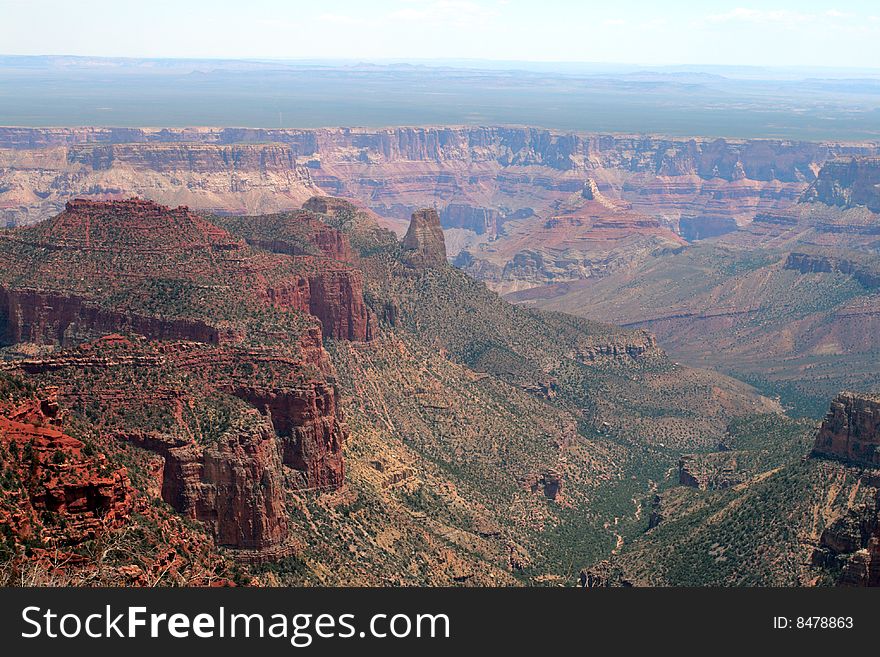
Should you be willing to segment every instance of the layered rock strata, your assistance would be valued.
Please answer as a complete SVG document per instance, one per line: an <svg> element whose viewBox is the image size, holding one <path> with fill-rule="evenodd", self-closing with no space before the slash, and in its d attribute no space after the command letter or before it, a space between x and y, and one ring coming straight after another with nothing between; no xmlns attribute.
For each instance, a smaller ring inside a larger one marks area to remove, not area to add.
<svg viewBox="0 0 880 657"><path fill-rule="evenodd" d="M876 467L880 466L880 398L871 395L843 392L835 398L817 434L813 449L813 455L833 457L860 464Z"/></svg>
<svg viewBox="0 0 880 657"><path fill-rule="evenodd" d="M402 241L403 260L409 265L415 268L437 267L446 263L446 250L444 237L439 216L436 210L429 208L413 213L408 230Z"/></svg>
<svg viewBox="0 0 880 657"><path fill-rule="evenodd" d="M167 436L135 433L124 436L129 442L161 455L164 460L161 476L161 497L180 513L206 524L218 545L249 549L263 549L282 543L287 537L287 511L284 498L284 479L276 437L267 423L257 421L239 427L220 438L216 444L204 446L177 440Z"/></svg>

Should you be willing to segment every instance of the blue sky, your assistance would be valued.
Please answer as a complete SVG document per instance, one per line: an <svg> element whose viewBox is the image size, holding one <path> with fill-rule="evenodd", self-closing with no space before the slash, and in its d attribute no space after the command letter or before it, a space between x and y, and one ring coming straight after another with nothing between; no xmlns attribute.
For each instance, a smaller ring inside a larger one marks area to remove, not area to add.
<svg viewBox="0 0 880 657"><path fill-rule="evenodd" d="M813 0L663 1L618 0L597 2L569 0L265 0L144 0L137 2L102 0L0 0L0 54L58 54L98 56L396 60L449 58L651 64L717 64L783 66L880 67L880 0Z"/></svg>

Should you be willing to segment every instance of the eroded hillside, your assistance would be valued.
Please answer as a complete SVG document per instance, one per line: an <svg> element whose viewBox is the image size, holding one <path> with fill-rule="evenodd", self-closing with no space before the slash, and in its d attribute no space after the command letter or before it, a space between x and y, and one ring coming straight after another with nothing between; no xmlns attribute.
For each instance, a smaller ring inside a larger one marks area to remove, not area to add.
<svg viewBox="0 0 880 657"><path fill-rule="evenodd" d="M512 297L516 301L591 317L599 317L626 326L647 328L677 358L694 365L714 367L753 382L766 391L781 396L796 414L820 415L830 398L842 389L874 390L880 383L877 378L878 260L877 251L880 214L871 209L876 176L876 159L858 158L832 162L825 167L797 204L787 208L759 214L752 223L735 232L673 252L658 253L635 266L613 272L609 276L527 290Z"/></svg>
<svg viewBox="0 0 880 657"><path fill-rule="evenodd" d="M650 334L512 306L444 261L436 211L419 213L404 243L378 225L374 215L342 201L320 197L298 211L256 218L210 217L141 201L73 202L56 219L2 234L4 375L10 404L35 404L51 395L71 447L49 457L50 471L74 476L86 450L106 464L104 477L117 476L126 489L97 510L41 503L41 482L27 475L36 456L27 428L4 431L4 509L15 509L26 498L36 514L25 529L6 533L6 577L41 582L145 583L171 558L165 583L232 580L244 583L455 584L572 583L577 566L609 555L647 512L645 501L686 450L705 449L721 441L733 419L778 412L775 404L733 379L671 363ZM89 533L69 531L80 513L93 513ZM94 560L99 543L119 540L127 546ZM180 541L200 546L195 552L168 551ZM63 563L42 557L50 547Z"/></svg>
<svg viewBox="0 0 880 657"><path fill-rule="evenodd" d="M678 485L655 497L653 514L643 533L614 556L581 572L582 586L747 586L880 585L878 557L880 482L876 454L880 438L880 405L875 395L844 393L836 398L819 428L778 417L771 422L737 422L723 451L695 455L681 460ZM724 477L717 477L722 461Z"/></svg>

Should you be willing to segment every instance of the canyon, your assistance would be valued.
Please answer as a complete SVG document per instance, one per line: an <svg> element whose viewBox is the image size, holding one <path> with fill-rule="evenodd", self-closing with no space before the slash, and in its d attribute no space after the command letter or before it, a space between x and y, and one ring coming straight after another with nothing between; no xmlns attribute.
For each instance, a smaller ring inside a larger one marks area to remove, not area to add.
<svg viewBox="0 0 880 657"><path fill-rule="evenodd" d="M554 202L582 189L585 178L593 178L601 191L626 199L636 211L648 211L675 228L682 218L709 219L729 226L746 223L758 212L794 201L814 179L822 164L833 157L877 154L877 144L845 144L758 140L708 140L568 134L532 128L495 127L289 130L224 128L220 129L0 128L0 205L8 222L20 224L49 217L71 196L141 195L159 202L189 205L198 209L250 214L297 208L319 188L330 195L350 198L398 222L401 231L412 210L442 202L445 226L472 229L474 233L496 235L507 219L517 220L530 210L546 211Z"/></svg>
<svg viewBox="0 0 880 657"><path fill-rule="evenodd" d="M59 215L32 226L6 230L0 239L3 354L0 375L19 404L34 404L50 389L79 441L114 473L133 512L119 512L118 521L58 538L67 552L88 550L94 541L121 541L133 531L144 539L102 566L87 560L65 568L27 556L18 530L3 540L14 569L54 581L149 582L176 544L172 565L178 582L226 581L233 575L244 583L416 583L485 585L536 580L569 559L576 543L598 557L614 539L601 515L586 525L572 510L597 495L628 505L629 463L642 463L645 449L655 454L651 475L686 447L694 450L719 441L730 417L777 411L775 403L733 379L672 364L649 334L514 307L448 264L440 214L430 207L413 213L405 239L382 227L375 213L351 202L319 195L295 210L256 217L204 214L142 200L70 200ZM41 494L16 470L5 474L4 504L25 493L39 509ZM69 528L76 506L55 511Z"/></svg>
<svg viewBox="0 0 880 657"><path fill-rule="evenodd" d="M819 143L772 140L681 139L563 133L533 128L479 127L295 130L291 129L0 128L0 217L8 226L32 223L58 213L70 198L120 199L133 195L219 214L260 214L295 210L316 193L345 197L376 213L379 223L403 236L413 210L436 206L445 230L448 256L498 292L509 293L551 284L603 276L666 247L734 232L760 216L787 209L805 193L822 195L828 186L818 175L824 163L835 158L877 156L877 143ZM870 191L870 177L855 186ZM570 207L595 195L595 202Z"/></svg>
<svg viewBox="0 0 880 657"><path fill-rule="evenodd" d="M820 426L764 425L762 438L754 443L738 430L731 432L724 450L684 456L679 464L679 485L656 496L648 529L617 555L582 571L581 585L605 586L655 585L697 581L714 585L747 585L760 581L800 585L877 586L880 528L880 482L874 452L880 438L877 395L860 393L842 393L831 402L830 409ZM788 459L778 452L769 459L768 450L789 449ZM744 505L750 506L749 514L742 511Z"/></svg>
<svg viewBox="0 0 880 657"><path fill-rule="evenodd" d="M752 382L766 392L777 395L798 414L821 416L829 399L843 389L874 390L879 383L874 362L877 310L877 228L880 215L868 207L876 166L874 157L846 157L830 160L792 206L761 212L748 224L731 233L693 243L682 249L657 252L601 277L547 284L508 295L512 301L611 321L626 326L646 328L657 336L658 342L684 363L713 367Z"/></svg>
<svg viewBox="0 0 880 657"><path fill-rule="evenodd" d="M382 585L651 584L877 584L877 367L877 145L564 134L532 127L368 129L0 129L0 206L9 228L0 231L0 425L4 557L14 570L53 581L148 584L170 562L176 583L234 582L255 585ZM134 533L142 539L103 565L76 559L64 567L26 550L27 540L74 555Z"/></svg>
<svg viewBox="0 0 880 657"><path fill-rule="evenodd" d="M36 357L8 362L5 371L53 381L52 390L68 404L83 404L119 442L135 445L159 456L162 462L155 487L162 499L183 515L204 523L218 545L261 552L289 541L285 490L333 490L343 485L342 446L348 433L336 404L331 365L321 337L367 341L368 317L359 274L336 257L353 257L345 236L324 225L315 234L301 230L295 252L319 254L274 256L271 251L250 251L245 242L182 207L174 209L139 200L104 202L74 200L57 217L33 229L15 230L1 246L4 269L0 331L5 345L31 345ZM176 416L186 407L189 413L219 413L225 418L210 441L198 440L203 431L180 420L166 424L145 421L154 414ZM247 309L276 323L270 330L248 323ZM164 288L149 289L155 279L170 281ZM20 271L29 271L24 289L20 288ZM297 226L316 228L315 220ZM132 340L118 333L140 336Z"/></svg>

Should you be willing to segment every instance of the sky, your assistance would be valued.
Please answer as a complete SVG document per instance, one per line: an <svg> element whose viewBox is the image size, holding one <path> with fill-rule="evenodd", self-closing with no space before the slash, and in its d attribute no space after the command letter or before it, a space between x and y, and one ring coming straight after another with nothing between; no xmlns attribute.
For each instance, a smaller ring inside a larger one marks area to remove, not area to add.
<svg viewBox="0 0 880 657"><path fill-rule="evenodd" d="M880 68L880 1L876 0L771 0L701 1L589 0L145 0L130 3L119 0L0 0L0 54L189 58L338 59L365 61L413 61L421 59L474 59L552 62L599 62L647 65L698 65L805 66Z"/></svg>

